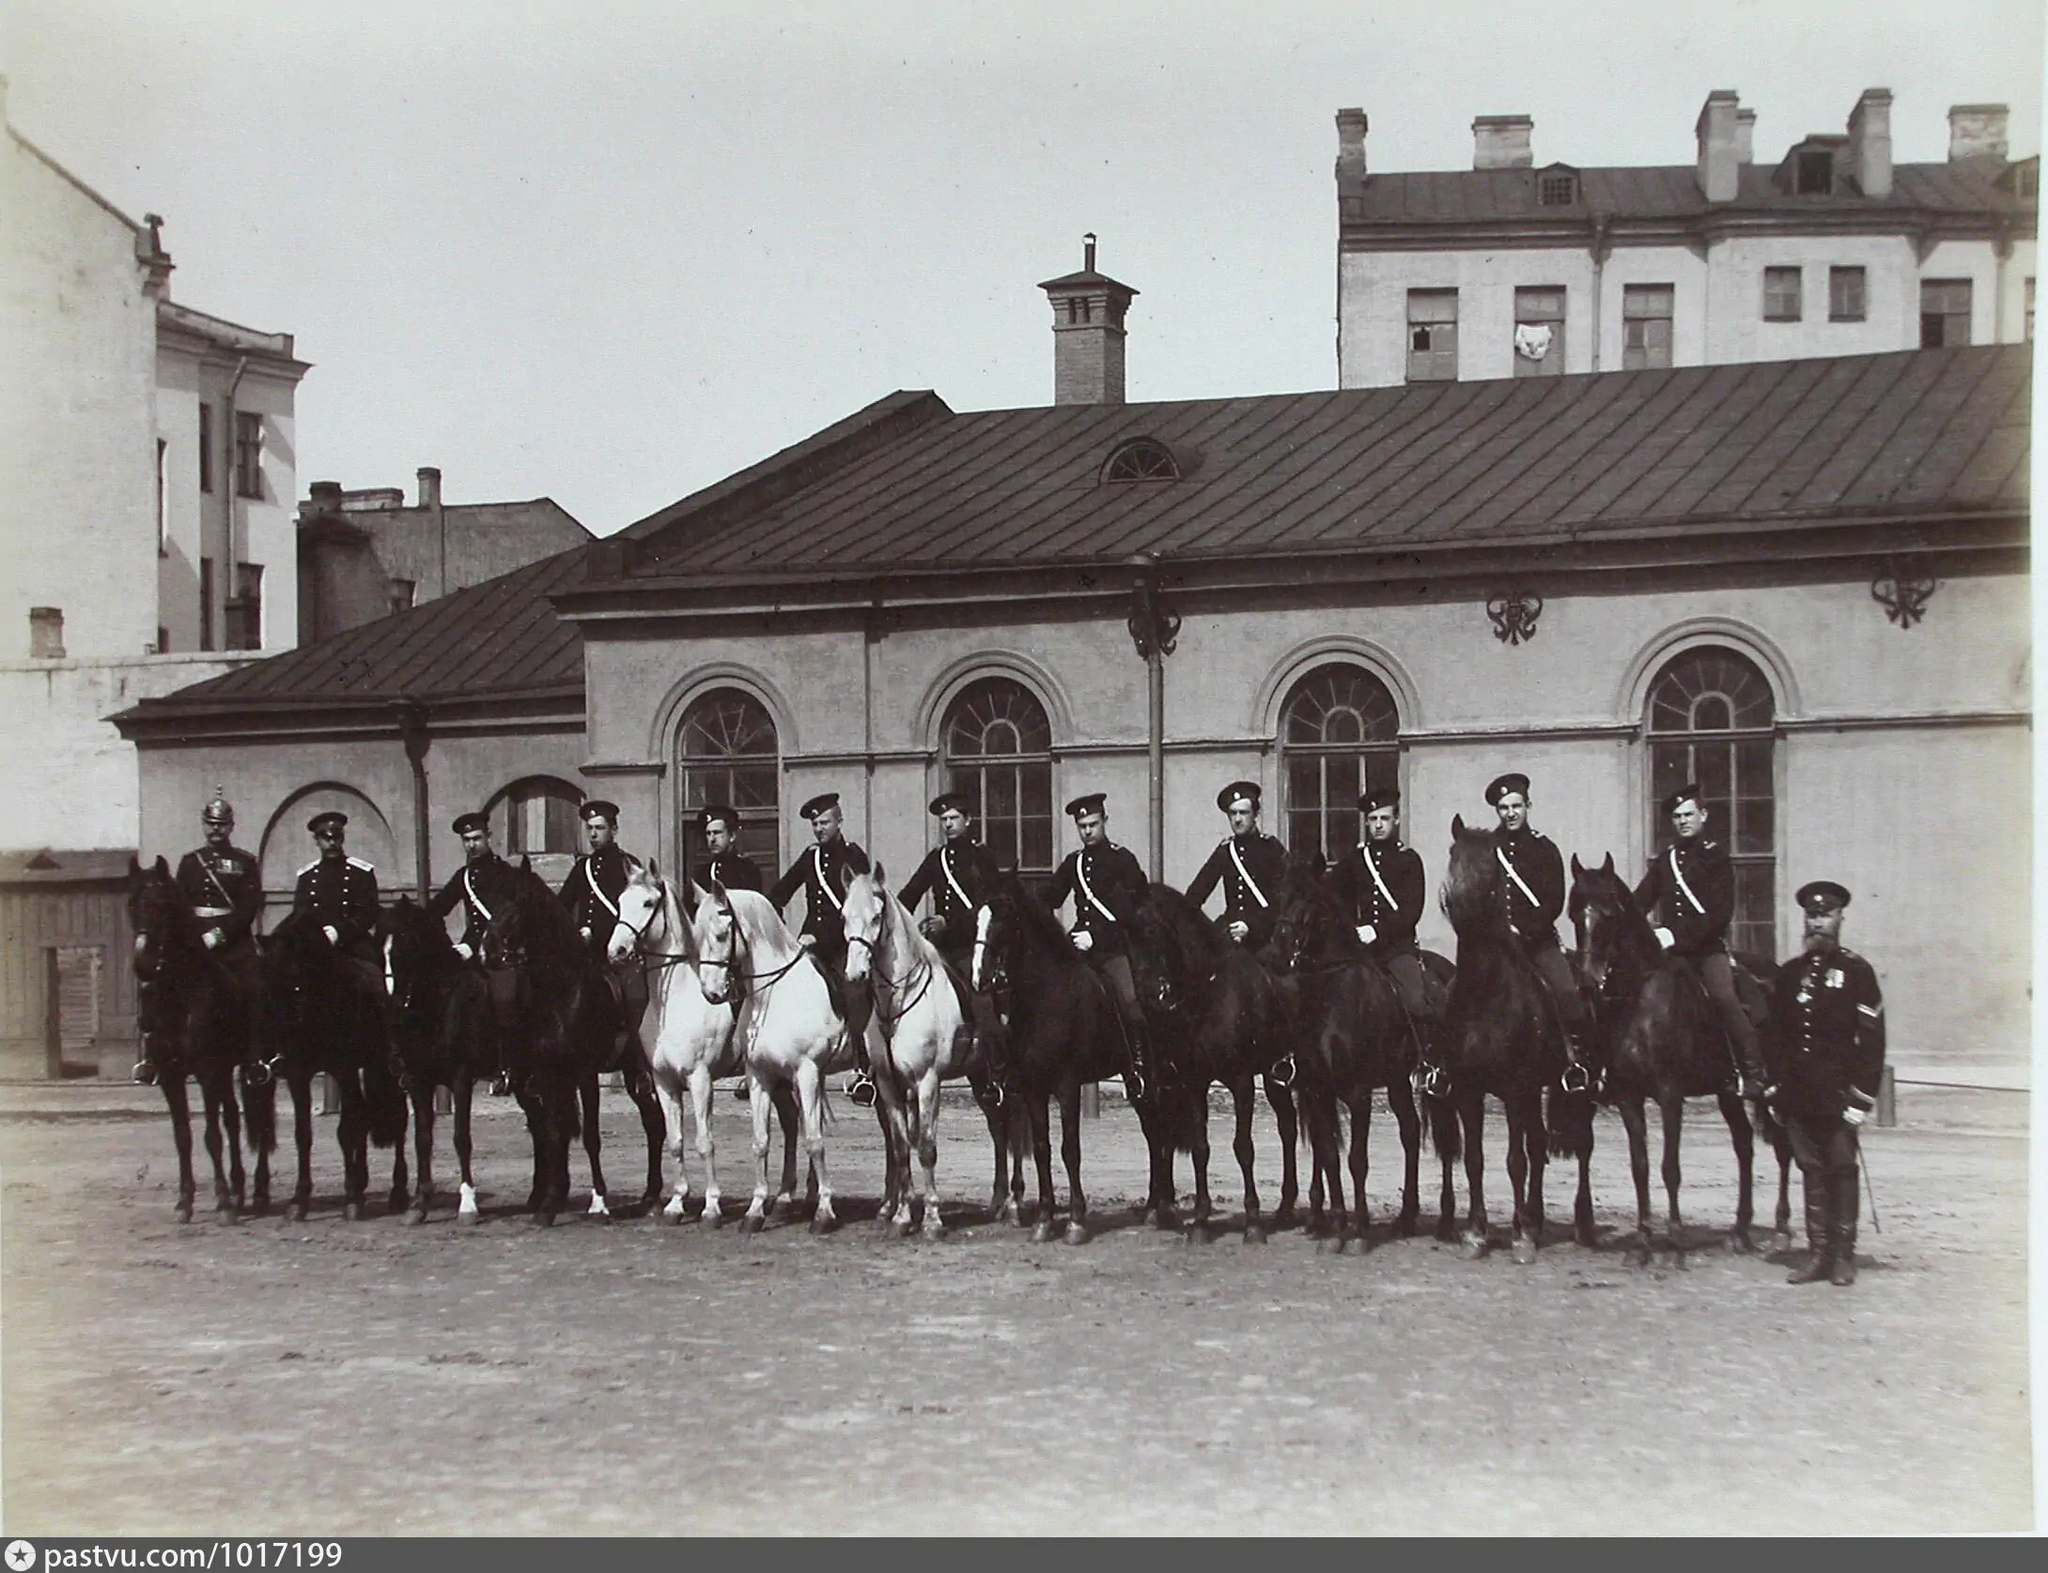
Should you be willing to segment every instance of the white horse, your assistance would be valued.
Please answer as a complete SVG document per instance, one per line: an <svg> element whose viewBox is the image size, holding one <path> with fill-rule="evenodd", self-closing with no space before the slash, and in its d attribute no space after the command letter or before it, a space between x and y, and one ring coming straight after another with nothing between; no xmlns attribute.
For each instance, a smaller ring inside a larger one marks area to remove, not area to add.
<svg viewBox="0 0 2048 1573"><path fill-rule="evenodd" d="M741 1228L750 1234L764 1226L768 1196L768 1123L772 1091L793 1085L800 1105L803 1134L819 1196L810 1232L821 1235L836 1226L824 1145L825 1076L853 1069L857 1061L846 1018L833 1003L823 971L792 934L768 898L757 892L727 889L716 881L697 907L693 933L704 997L713 1005L738 1002L736 1030L750 1084L757 1183Z"/></svg>
<svg viewBox="0 0 2048 1573"><path fill-rule="evenodd" d="M706 1171L702 1223L715 1227L723 1222L711 1111L714 1079L742 1070L733 1004L707 1001L696 964L693 930L674 888L651 862L632 871L618 902L618 919L608 944L607 957L615 966L639 957L647 968L648 1000L640 1029L669 1133L667 1149L676 1162L676 1185L662 1215L673 1223L684 1219L690 1190L684 1158L683 1092L687 1088L696 1131L696 1149ZM778 1214L792 1202L795 1181L797 1110L787 1088L779 1088L774 1102L785 1134L783 1185L774 1205Z"/></svg>
<svg viewBox="0 0 2048 1573"><path fill-rule="evenodd" d="M921 1232L930 1240L944 1237L935 1173L940 1085L946 1079L966 1075L972 1043L960 1000L939 950L925 938L886 881L885 869L878 862L871 872L850 879L841 910L848 944L846 973L850 984L870 983L883 1047L871 1070L885 1115L892 1179L901 1178L889 1191L896 1210L885 1220L890 1233L901 1236L913 1226L909 1161L913 1147L923 1171L924 1214Z"/></svg>

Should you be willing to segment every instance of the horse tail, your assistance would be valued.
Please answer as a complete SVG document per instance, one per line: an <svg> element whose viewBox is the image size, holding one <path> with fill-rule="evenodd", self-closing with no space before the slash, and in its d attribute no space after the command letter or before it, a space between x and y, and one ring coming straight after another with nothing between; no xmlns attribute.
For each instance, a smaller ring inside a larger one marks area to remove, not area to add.
<svg viewBox="0 0 2048 1573"><path fill-rule="evenodd" d="M254 1089L243 1083L242 1097L246 1137L250 1150L260 1155L273 1154L277 1149L276 1095L277 1082L273 1079Z"/></svg>
<svg viewBox="0 0 2048 1573"><path fill-rule="evenodd" d="M1581 1159L1590 1157L1593 1149L1594 1101L1590 1092L1569 1092L1554 1087L1548 1092L1547 1105L1546 1153L1550 1158Z"/></svg>
<svg viewBox="0 0 2048 1573"><path fill-rule="evenodd" d="M1458 1110L1449 1098L1427 1098L1427 1102L1432 1149L1444 1160L1455 1162L1462 1158L1462 1128Z"/></svg>
<svg viewBox="0 0 2048 1573"><path fill-rule="evenodd" d="M1206 1121L1207 1088L1184 1083L1160 1089L1154 1104L1160 1137L1170 1141L1174 1152L1193 1152Z"/></svg>
<svg viewBox="0 0 2048 1573"><path fill-rule="evenodd" d="M410 1110L406 1094L386 1063L372 1056L364 1071L364 1089L370 1112L370 1139L376 1148L390 1148L402 1142L407 1130Z"/></svg>

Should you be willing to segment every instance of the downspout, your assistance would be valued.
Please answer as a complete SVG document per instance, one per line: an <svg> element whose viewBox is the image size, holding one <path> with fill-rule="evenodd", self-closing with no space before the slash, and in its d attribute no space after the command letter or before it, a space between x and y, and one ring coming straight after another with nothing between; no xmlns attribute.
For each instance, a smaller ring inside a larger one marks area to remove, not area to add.
<svg viewBox="0 0 2048 1573"><path fill-rule="evenodd" d="M416 700L406 696L394 705L396 721L412 773L416 880L419 899L425 903L431 895L429 820L429 791L425 760L431 741L427 728L425 706Z"/></svg>
<svg viewBox="0 0 2048 1573"><path fill-rule="evenodd" d="M1137 651L1147 664L1148 827L1149 877L1155 882L1163 880L1163 660L1175 647L1181 619L1166 603L1158 584L1158 557L1143 551L1126 560L1137 572L1127 626Z"/></svg>
<svg viewBox="0 0 2048 1573"><path fill-rule="evenodd" d="M2001 220L1993 240L1995 268L1994 277L1993 313L1994 317L1992 343L1999 344L2006 343L2006 287L2007 265L2014 248L2009 220Z"/></svg>
<svg viewBox="0 0 2048 1573"><path fill-rule="evenodd" d="M862 633L863 649L863 760L864 764L862 844L873 857L874 790L875 772L873 697L874 693L873 651L881 636L879 626L880 602L873 603L863 619Z"/></svg>
<svg viewBox="0 0 2048 1573"><path fill-rule="evenodd" d="M1589 370L1597 372L1603 369L1600 358L1604 309L1603 302L1604 261L1610 249L1609 215L1595 214L1592 221L1592 233L1589 247L1592 267L1592 290Z"/></svg>
<svg viewBox="0 0 2048 1573"><path fill-rule="evenodd" d="M233 462L237 448L236 427L236 394L249 362L249 355L240 356L228 386L225 401L223 484L221 488L225 512L224 560L220 584L216 587L223 609L221 648L226 649L225 609L239 580L237 565L242 558L236 541L236 526L238 495L238 475ZM257 636L259 648L262 639L259 630Z"/></svg>

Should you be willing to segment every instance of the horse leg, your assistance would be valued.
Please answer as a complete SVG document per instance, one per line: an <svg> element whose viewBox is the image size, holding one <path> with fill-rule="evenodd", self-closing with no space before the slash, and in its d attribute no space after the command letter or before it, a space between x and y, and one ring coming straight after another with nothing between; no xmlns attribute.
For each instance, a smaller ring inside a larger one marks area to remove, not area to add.
<svg viewBox="0 0 2048 1573"><path fill-rule="evenodd" d="M474 1069L464 1066L456 1075L454 1089L454 1120L453 1142L460 1173L457 1223L474 1225L480 1221L472 1168L473 1147L471 1121L475 1081Z"/></svg>
<svg viewBox="0 0 2048 1573"><path fill-rule="evenodd" d="M941 1082L939 1065L935 1062L920 1080L916 1090L917 1096L914 1134L917 1158L922 1171L924 1202L921 1230L925 1239L933 1241L944 1239L945 1233L936 1178L938 1147L936 1136Z"/></svg>
<svg viewBox="0 0 2048 1573"><path fill-rule="evenodd" d="M1739 1254L1751 1254L1756 1248L1751 1234L1754 1207L1753 1199L1754 1134L1747 1112L1738 1096L1723 1091L1718 1100L1725 1120L1728 1125L1738 1164L1739 1191L1735 1228L1727 1239L1730 1251Z"/></svg>
<svg viewBox="0 0 2048 1573"><path fill-rule="evenodd" d="M174 1145L180 1167L174 1213L179 1222L191 1222L196 1186L192 1160L192 1138L189 1100L182 1072L173 1067L160 1070L159 1081L171 1120Z"/></svg>
<svg viewBox="0 0 2048 1573"><path fill-rule="evenodd" d="M1341 1168L1343 1163L1342 1144L1344 1135L1335 1096L1318 1091L1310 1104L1309 1117L1313 1173L1308 1233L1320 1241L1334 1219L1337 1250L1343 1250L1346 1239L1347 1221Z"/></svg>
<svg viewBox="0 0 2048 1573"><path fill-rule="evenodd" d="M650 1214L661 1199L663 1187L663 1162L667 1125L666 1110L656 1094L651 1073L639 1058L629 1061L626 1073L626 1088L639 1113L647 1143L648 1163L647 1179L636 1212L642 1215Z"/></svg>
<svg viewBox="0 0 2048 1573"><path fill-rule="evenodd" d="M434 1115L433 1106L435 1083L431 1076L422 1076L415 1083L409 1095L412 1110L417 1187L413 1196L410 1218L415 1225L425 1223L428 1217L432 1187L432 1159L434 1132Z"/></svg>
<svg viewBox="0 0 2048 1573"><path fill-rule="evenodd" d="M1266 1098L1275 1116L1283 1166L1280 1204L1272 1216L1271 1227L1276 1230L1290 1229L1297 1221L1297 1204L1299 1197L1297 1145L1300 1132L1296 1104L1291 1089L1272 1085L1262 1077Z"/></svg>
<svg viewBox="0 0 2048 1573"><path fill-rule="evenodd" d="M875 1112L884 1142L885 1162L884 1192L877 1214L877 1224L890 1238L900 1238L911 1230L913 1219L909 1170L909 1116L905 1104L905 1090L897 1076L893 1060L878 1057L871 1065L877 1094Z"/></svg>
<svg viewBox="0 0 2048 1573"><path fill-rule="evenodd" d="M1484 1117L1484 1093L1467 1090L1459 1094L1457 1115L1460 1122L1469 1199L1467 1225L1464 1240L1466 1258L1476 1260L1486 1253L1488 1223L1484 1198L1483 1123Z"/></svg>
<svg viewBox="0 0 2048 1573"><path fill-rule="evenodd" d="M1638 1206L1637 1230L1629 1252L1631 1261L1638 1266L1647 1266L1653 1257L1651 1222L1650 1175L1648 1150L1646 1106L1641 1096L1625 1095L1616 1102L1628 1138L1631 1170Z"/></svg>
<svg viewBox="0 0 2048 1573"><path fill-rule="evenodd" d="M599 1114L601 1092L598 1073L592 1069L580 1079L577 1090L582 1112L582 1140L590 1168L592 1193L588 1211L590 1217L604 1221L610 1221L607 1194L608 1190L601 1166L601 1151L602 1143Z"/></svg>
<svg viewBox="0 0 2048 1573"><path fill-rule="evenodd" d="M769 1128L768 1123L771 1112L771 1095L767 1084L750 1066L749 1071L749 1108L752 1130L751 1146L756 1168L756 1181L749 1205L740 1225L741 1234L752 1234L762 1229L767 1221ZM775 1094L786 1094L786 1085L778 1084ZM785 1176L793 1174L793 1160Z"/></svg>
<svg viewBox="0 0 2048 1573"><path fill-rule="evenodd" d="M203 1140L213 1171L217 1215L231 1220L234 1215L234 1204L224 1166L221 1095L218 1074L200 1080L200 1087L204 1117Z"/></svg>
<svg viewBox="0 0 2048 1573"><path fill-rule="evenodd" d="M661 1215L668 1223L680 1222L684 1217L689 1191L685 1160L685 1126L681 1096L672 1072L655 1074L654 1091L659 1100L663 1116L666 1155L674 1161L677 1174L677 1183ZM690 1076L693 1105L696 1068L692 1069Z"/></svg>
<svg viewBox="0 0 2048 1573"><path fill-rule="evenodd" d="M1207 1082L1198 1089L1191 1084L1186 1089L1186 1117L1190 1120L1189 1145L1193 1183L1193 1197L1191 1211L1186 1227L1190 1237L1199 1236L1206 1239L1206 1226L1214 1210L1208 1182L1208 1170L1211 1150L1207 1130ZM1175 1155L1175 1145L1171 1136L1162 1130L1161 1154L1171 1194L1171 1178Z"/></svg>
<svg viewBox="0 0 2048 1573"><path fill-rule="evenodd" d="M1350 1107L1351 1138L1349 1156L1352 1191L1352 1235L1358 1243L1361 1254L1369 1250L1369 1206L1367 1198L1367 1183L1369 1175L1369 1138L1372 1109L1372 1090L1367 1087Z"/></svg>
<svg viewBox="0 0 2048 1573"><path fill-rule="evenodd" d="M819 1193L817 1207L809 1227L811 1235L817 1236L831 1232L837 1224L832 1201L832 1189L826 1164L826 1152L823 1128L823 1075L816 1061L808 1057L798 1060L795 1079L803 1118L804 1141L811 1167L818 1180Z"/></svg>
<svg viewBox="0 0 2048 1573"><path fill-rule="evenodd" d="M723 1225L722 1195L716 1174L715 1159L716 1146L712 1115L715 1090L709 1062L701 1061L689 1071L688 1081L697 1152L703 1167L705 1188L700 1223L713 1228ZM680 1152L681 1122L679 1116L676 1127L679 1146L677 1186L669 1211L678 1222L686 1215L688 1188L687 1176Z"/></svg>
<svg viewBox="0 0 2048 1573"><path fill-rule="evenodd" d="M1391 1080L1387 1089L1389 1107L1396 1120L1404 1155L1403 1199L1401 1209L1393 1225L1394 1236L1401 1238L1411 1237L1416 1233L1419 1216L1419 1170L1421 1146L1421 1117L1415 1106L1412 1084L1408 1078L1397 1074Z"/></svg>
<svg viewBox="0 0 2048 1573"><path fill-rule="evenodd" d="M1670 1245L1677 1258L1677 1265L1683 1266L1687 1243L1679 1208L1679 1192L1681 1181L1680 1148L1684 1110L1683 1097L1675 1093L1666 1093L1659 1098L1663 1137L1661 1175L1667 1194L1667 1225Z"/></svg>
<svg viewBox="0 0 2048 1573"><path fill-rule="evenodd" d="M270 1203L271 1179L270 1162L276 1141L276 1084L274 1078L259 1088L243 1087L246 1130L255 1157L252 1210L257 1216L267 1213Z"/></svg>
<svg viewBox="0 0 2048 1573"><path fill-rule="evenodd" d="M1233 1146L1243 1177L1245 1218L1244 1241L1251 1244L1264 1243L1266 1236L1254 1174L1255 1149L1252 1133L1252 1123L1256 1094L1251 1075L1247 1074L1232 1086L1236 1124Z"/></svg>
<svg viewBox="0 0 2048 1573"><path fill-rule="evenodd" d="M1788 1140L1781 1127L1772 1132L1770 1137L1779 1172L1779 1186L1774 1218L1774 1251L1789 1252L1793 1245L1790 1225L1789 1180L1792 1156Z"/></svg>
<svg viewBox="0 0 2048 1573"><path fill-rule="evenodd" d="M777 1083L773 1097L773 1104L784 1138L784 1154L781 1187L770 1210L770 1219L778 1221L797 1207L795 1198L800 1124L800 1114L794 1089L790 1082ZM815 1201L816 1175L807 1169L806 1186L808 1199Z"/></svg>
<svg viewBox="0 0 2048 1573"><path fill-rule="evenodd" d="M229 1171L228 1177L234 1215L238 1217L246 1202L246 1175L242 1155L242 1125L240 1105L236 1093L236 1070L231 1065L221 1073L221 1108Z"/></svg>
<svg viewBox="0 0 2048 1573"><path fill-rule="evenodd" d="M1525 1119L1524 1136L1528 1170L1526 1225L1532 1251L1541 1249L1546 1227L1545 1202L1545 1181L1548 1160L1543 1095L1540 1090L1530 1093Z"/></svg>
<svg viewBox="0 0 2048 1573"><path fill-rule="evenodd" d="M1526 1100L1517 1094L1504 1100L1508 1123L1506 1162L1513 1198L1511 1257L1517 1264L1526 1265L1534 1260L1535 1248L1527 1233L1531 1130ZM1537 1124L1540 1132L1540 1106Z"/></svg>
<svg viewBox="0 0 2048 1573"><path fill-rule="evenodd" d="M1070 1216L1064 1239L1068 1245L1084 1245L1090 1238L1087 1203L1081 1180L1081 1090L1079 1082L1070 1078L1061 1086L1060 1095L1062 1134L1062 1156L1068 1176L1070 1199Z"/></svg>
<svg viewBox="0 0 2048 1573"><path fill-rule="evenodd" d="M287 1216L294 1222L304 1222L308 1215L312 1193L311 1154L313 1139L312 1114L312 1072L293 1072L289 1078L294 1115L294 1131L297 1160L296 1186Z"/></svg>
<svg viewBox="0 0 2048 1573"><path fill-rule="evenodd" d="M1041 1096L1034 1096L1030 1099L1029 1120L1034 1160L1037 1172L1039 1195L1038 1213L1031 1238L1034 1243L1047 1243L1053 1238L1055 1205L1051 1161L1050 1118L1049 1100Z"/></svg>

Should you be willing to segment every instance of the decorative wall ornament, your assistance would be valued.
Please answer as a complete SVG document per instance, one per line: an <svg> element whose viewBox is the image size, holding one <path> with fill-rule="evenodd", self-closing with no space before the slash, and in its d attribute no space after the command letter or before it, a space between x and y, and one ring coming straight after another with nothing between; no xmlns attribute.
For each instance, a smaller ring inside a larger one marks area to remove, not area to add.
<svg viewBox="0 0 2048 1573"><path fill-rule="evenodd" d="M1498 640L1514 645L1534 638L1544 603L1540 596L1525 594L1517 589L1511 589L1506 594L1492 598L1487 604L1487 612Z"/></svg>
<svg viewBox="0 0 2048 1573"><path fill-rule="evenodd" d="M1181 619L1155 585L1145 582L1132 590L1132 610L1127 620L1127 626L1139 657L1149 660L1155 649L1163 656L1174 653Z"/></svg>
<svg viewBox="0 0 2048 1573"><path fill-rule="evenodd" d="M1871 597L1885 608L1888 619L1903 629L1910 628L1924 616L1927 604L1939 584L1935 578L1920 571L1918 564L1894 560L1888 562L1871 583Z"/></svg>

